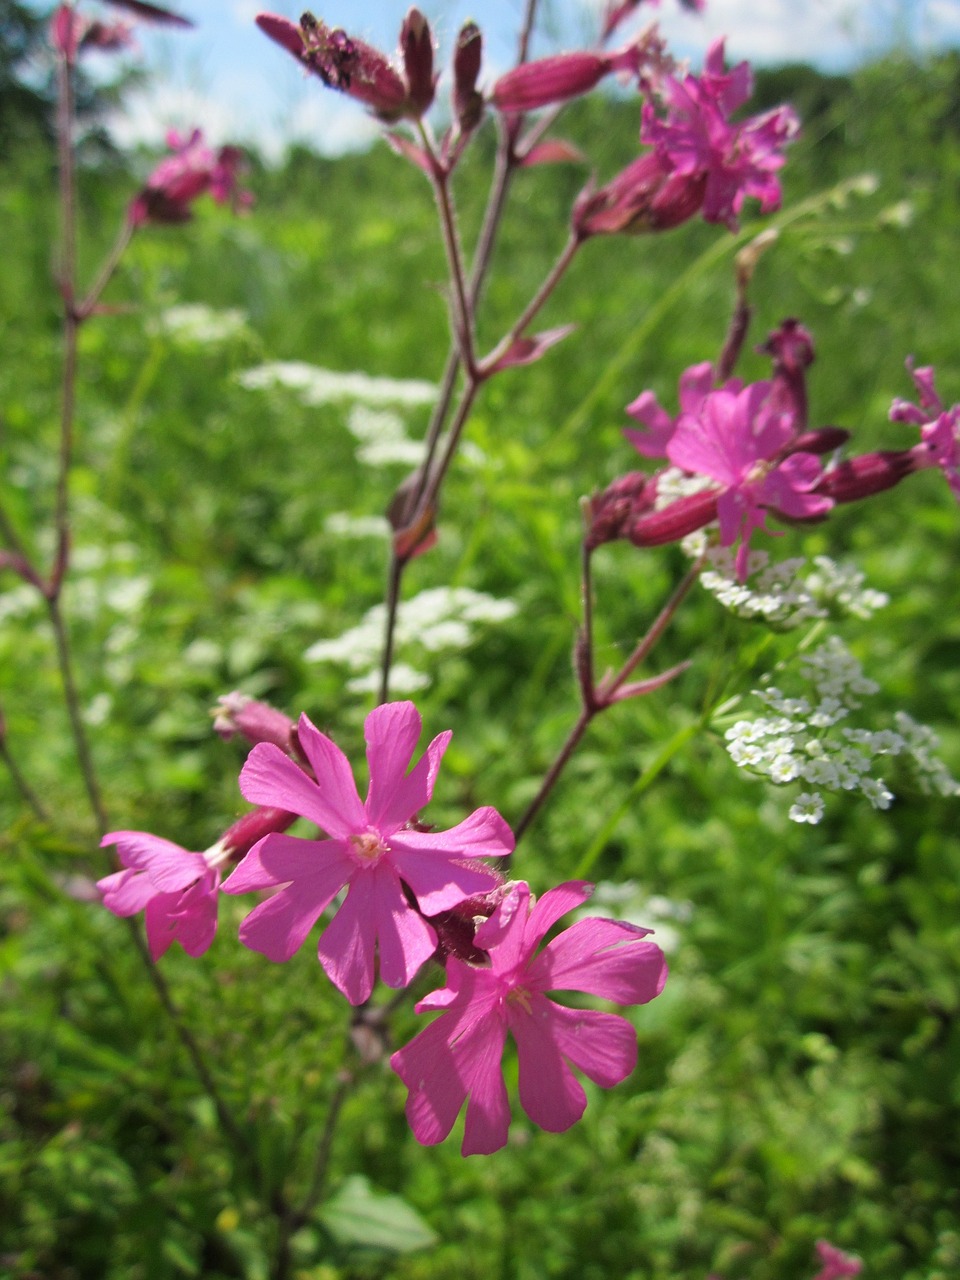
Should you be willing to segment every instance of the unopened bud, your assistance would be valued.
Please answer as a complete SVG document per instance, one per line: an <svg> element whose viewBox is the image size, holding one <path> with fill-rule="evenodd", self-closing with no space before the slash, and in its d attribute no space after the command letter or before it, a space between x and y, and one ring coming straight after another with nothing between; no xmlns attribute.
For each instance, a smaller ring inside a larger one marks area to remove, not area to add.
<svg viewBox="0 0 960 1280"><path fill-rule="evenodd" d="M475 945L474 936L479 925L489 918L502 900L509 886L509 882L501 884L484 894L475 895L460 902L449 910L427 918L437 935L437 948L434 958L442 964L451 955L467 963L478 964L488 960L488 953Z"/></svg>
<svg viewBox="0 0 960 1280"><path fill-rule="evenodd" d="M217 847L225 857L229 856L230 860L238 862L257 842L269 834L286 831L297 819L298 815L273 807L260 807L244 815L229 827L217 843Z"/></svg>
<svg viewBox="0 0 960 1280"><path fill-rule="evenodd" d="M469 20L460 30L454 54L453 67L454 74L453 107L460 130L465 134L476 128L482 116L484 107L483 98L476 88L481 66L482 54L482 35L478 26Z"/></svg>
<svg viewBox="0 0 960 1280"><path fill-rule="evenodd" d="M679 498L659 511L651 511L632 522L625 535L634 545L643 547L661 545L679 541L688 535L717 520L717 500L719 495L717 490L707 490Z"/></svg>
<svg viewBox="0 0 960 1280"><path fill-rule="evenodd" d="M617 478L603 491L587 499L584 504L584 514L587 525L585 544L588 550L593 550L605 543L627 537L631 524L647 511L652 511L656 495L656 479L642 472L634 471Z"/></svg>
<svg viewBox="0 0 960 1280"><path fill-rule="evenodd" d="M912 450L881 451L857 456L842 462L825 472L813 492L832 498L836 503L846 503L860 500L892 488L908 475L923 468L925 461Z"/></svg>
<svg viewBox="0 0 960 1280"><path fill-rule="evenodd" d="M283 713L263 702L257 701L238 691L234 691L219 698L217 707L214 711L214 729L225 741L229 741L238 733L253 745L262 742L272 743L289 755L295 752L295 726L293 721Z"/></svg>
<svg viewBox="0 0 960 1280"><path fill-rule="evenodd" d="M436 78L433 72L433 37L427 20L417 8L411 8L407 15L401 28L400 43L408 92L408 99L414 115L419 116L427 111L433 100L436 83Z"/></svg>

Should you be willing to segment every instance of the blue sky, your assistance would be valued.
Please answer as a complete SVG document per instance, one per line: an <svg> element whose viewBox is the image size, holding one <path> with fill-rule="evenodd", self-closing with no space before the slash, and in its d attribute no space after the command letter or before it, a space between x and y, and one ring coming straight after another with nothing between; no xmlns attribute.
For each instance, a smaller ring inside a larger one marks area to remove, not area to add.
<svg viewBox="0 0 960 1280"><path fill-rule="evenodd" d="M266 39L254 25L255 14L265 8L297 21L305 5L301 0L159 0L196 22L195 31L160 34L156 28L138 27L141 56L153 73L150 88L129 105L112 130L121 144L161 141L166 127L201 125L214 142L247 141L276 157L293 138L331 155L364 144L377 134L377 127L362 108L303 75L290 56ZM648 1L640 10L644 22L657 18L673 52L698 67L708 43L719 34L728 35L728 57L762 63L807 59L826 69L841 69L900 42L917 49L960 47L960 0L708 0L706 15L689 14L674 0L662 0L658 7ZM524 0L420 0L439 41L440 66L445 66L458 28L468 17L476 20L485 34L485 81L509 67ZM388 51L394 48L406 0L317 0L317 16ZM554 30L554 40L541 37L539 52L588 43L605 0L543 0L544 30ZM93 14L97 6L89 0L80 6Z"/></svg>

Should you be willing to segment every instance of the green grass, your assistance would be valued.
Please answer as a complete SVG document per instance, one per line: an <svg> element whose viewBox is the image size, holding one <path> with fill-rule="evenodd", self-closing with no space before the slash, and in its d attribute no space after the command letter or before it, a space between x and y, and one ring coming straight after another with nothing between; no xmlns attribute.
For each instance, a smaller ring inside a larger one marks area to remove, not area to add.
<svg viewBox="0 0 960 1280"><path fill-rule="evenodd" d="M904 791L889 814L837 796L820 828L789 824L783 796L733 768L716 729L693 732L642 795L641 772L721 697L750 689L761 669L757 627L732 620L704 592L694 597L656 654L656 670L690 657L692 668L669 688L599 719L522 848L516 870L538 890L582 871L692 904L664 997L636 1013L641 1066L609 1095L592 1089L585 1122L562 1138L539 1133L518 1112L506 1151L463 1162L456 1139L424 1152L406 1129L401 1083L378 1067L366 1072L344 1111L333 1149L332 1192L353 1172L411 1204L437 1240L409 1254L364 1248L336 1236L336 1214L296 1237L297 1274L312 1280L571 1277L808 1279L819 1235L862 1254L870 1280L948 1280L960 1270L957 1113L960 1072L960 855L956 803ZM74 495L76 561L66 602L111 821L204 849L238 813L241 748L212 736L207 708L232 687L308 713L356 758L369 697L345 691L347 671L304 661L310 644L343 633L383 596L384 545L328 533L329 514L380 515L404 469L358 464L344 404L305 407L291 391L248 392L235 375L264 360L304 360L335 370L437 380L446 354L443 260L424 178L383 149L333 162L298 153L281 172L256 172L257 208L243 221L207 208L192 225L139 235L107 299L133 310L101 318L84 332ZM10 748L54 815L49 825L33 821L0 779L0 1274L62 1278L266 1277L274 1232L264 1208L272 1187L302 1188L342 1060L347 1017L307 947L277 968L235 941L244 903L226 900L216 946L198 963L174 949L161 966L262 1157L266 1186L239 1173L120 923L82 895L102 870L61 703L52 642L40 610L6 574L0 599L0 695ZM569 656L577 613L578 500L636 462L621 434L623 406L647 386L672 406L682 368L717 354L730 312L734 240L719 229L692 224L664 237L591 243L543 317L543 326L575 320L579 333L536 366L499 377L482 394L468 437L479 452L455 469L442 503L439 547L410 568L408 594L451 582L517 602L514 619L482 631L473 647L431 661L432 687L417 698L429 733L455 729L429 818L446 825L481 803L518 818L577 713ZM892 60L836 82L796 69L761 79L764 106L794 94L808 125L786 169L783 232L756 272L754 341L786 315L799 315L817 337L811 418L854 429L860 449L895 443L902 429L885 421L891 397L911 392L903 357L936 364L947 402L960 398L955 234L960 213L960 65L950 56L921 67ZM960 769L956 507L939 477L930 475L771 546L775 553L851 555L891 605L843 632L884 696L942 733L947 762ZM0 185L0 242L18 244L0 276L3 502L31 547L46 555L57 434L59 334L50 270L52 157L36 149L7 156ZM490 343L523 305L558 251L583 171L564 167L519 175L480 332ZM599 668L630 650L682 571L682 555L611 546L597 556ZM563 125L607 178L635 152L636 111L596 101L567 112ZM183 347L156 329L165 308L191 301L245 312L245 331L217 346ZM91 171L83 178L83 261L91 270L123 212L124 179ZM492 138L485 134L458 181L466 241L475 233ZM813 197L864 171L879 179L874 194L818 204ZM405 1009L393 1032L402 1044L419 1021ZM748 353L742 373L762 377L765 360ZM411 436L425 427L422 408L407 415Z"/></svg>

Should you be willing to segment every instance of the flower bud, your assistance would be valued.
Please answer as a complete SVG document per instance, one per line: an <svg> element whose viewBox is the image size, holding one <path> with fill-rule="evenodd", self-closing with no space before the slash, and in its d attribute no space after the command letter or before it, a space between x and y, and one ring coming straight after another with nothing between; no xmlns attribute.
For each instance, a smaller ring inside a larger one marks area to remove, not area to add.
<svg viewBox="0 0 960 1280"><path fill-rule="evenodd" d="M642 472L632 471L616 479L604 491L584 500L584 512L587 525L585 544L588 550L592 550L605 543L627 537L629 526L644 513L653 509L656 493L656 479Z"/></svg>
<svg viewBox="0 0 960 1280"><path fill-rule="evenodd" d="M218 698L218 705L214 712L214 731L226 741L230 741L238 732L252 745L262 742L272 743L289 755L295 754L295 725L291 719L268 704L252 699L237 690Z"/></svg>
<svg viewBox="0 0 960 1280"><path fill-rule="evenodd" d="M453 69L454 74L453 103L454 112L461 132L467 134L479 124L484 109L483 96L475 89L480 70L482 55L482 36L479 27L469 20L460 30L454 54Z"/></svg>
<svg viewBox="0 0 960 1280"><path fill-rule="evenodd" d="M286 831L297 819L298 815L273 807L258 807L240 818L228 828L215 846L225 858L238 862L260 840L271 833Z"/></svg>
<svg viewBox="0 0 960 1280"><path fill-rule="evenodd" d="M832 498L836 503L848 503L872 496L895 486L906 476L923 468L926 462L912 450L882 451L856 456L840 463L826 471L813 492Z"/></svg>
<svg viewBox="0 0 960 1280"><path fill-rule="evenodd" d="M643 547L669 544L681 539L716 520L719 490L705 490L678 499L659 511L651 511L642 515L631 523L625 535L634 545Z"/></svg>
<svg viewBox="0 0 960 1280"><path fill-rule="evenodd" d="M433 100L437 78L433 72L433 39L427 19L417 8L411 8L402 25L400 36L400 46L403 57L405 76L407 82L408 100L414 114L419 117L428 110Z"/></svg>

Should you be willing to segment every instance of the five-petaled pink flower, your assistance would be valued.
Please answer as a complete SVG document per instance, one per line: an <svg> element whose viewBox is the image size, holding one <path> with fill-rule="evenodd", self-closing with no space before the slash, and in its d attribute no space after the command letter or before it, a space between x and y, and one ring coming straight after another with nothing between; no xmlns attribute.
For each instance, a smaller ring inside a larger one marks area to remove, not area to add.
<svg viewBox="0 0 960 1280"><path fill-rule="evenodd" d="M921 444L911 451L923 466L937 466L942 470L955 497L960 501L960 403L947 410L935 388L933 367L927 366L915 368L913 358L908 358L907 365L918 391L918 405L902 399L895 399L889 414L890 419L919 426L921 430Z"/></svg>
<svg viewBox="0 0 960 1280"><path fill-rule="evenodd" d="M116 845L118 860L123 868L97 882L105 906L118 917L128 917L144 909L148 943L153 960L158 960L176 940L193 957L201 955L211 946L217 930L218 896L223 868L236 861L269 832L283 831L291 825L297 815L274 807L260 807L237 818L214 845L202 853L191 852L170 841L147 832L123 830L104 835L101 847Z"/></svg>
<svg viewBox="0 0 960 1280"><path fill-rule="evenodd" d="M468 1094L462 1154L490 1154L506 1143L510 1112L500 1064L508 1029L518 1046L520 1103L533 1122L549 1132L564 1132L583 1115L587 1098L570 1065L604 1088L624 1081L637 1063L636 1031L626 1019L598 1010L566 1008L547 998L546 992L561 990L584 992L623 1004L647 1003L661 992L668 973L661 949L645 939L649 931L624 922L586 918L559 934L535 957L536 948L549 929L568 911L581 905L593 890L586 882L567 882L547 892L534 904L527 884L513 884L491 916L476 931L475 944L489 953L489 967L475 967L451 956L447 961L447 986L417 1003L416 1011L443 1010L440 1017L391 1058L391 1065L409 1089L406 1113L417 1141L429 1146L447 1137Z"/></svg>
<svg viewBox="0 0 960 1280"><path fill-rule="evenodd" d="M150 954L156 962L174 942L178 941L187 953L196 958L206 952L214 940L217 927L217 901L224 850L218 845L206 853L190 852L167 840L146 832L124 830L107 834L101 842L102 846L116 845L119 859L124 869L99 880L97 886L103 896L104 905L117 916L126 917L143 910Z"/></svg>
<svg viewBox="0 0 960 1280"><path fill-rule="evenodd" d="M710 46L702 76L665 77L661 91L668 113L661 119L651 102L644 105L641 141L652 146L674 174L703 184L702 209L706 221L725 223L733 231L746 196L757 198L764 213L779 209L782 195L776 174L785 162L783 148L798 135L800 125L792 108L784 106L733 124L728 118L748 99L752 90L751 70L745 61L728 72L724 72L724 42L722 38Z"/></svg>
<svg viewBox="0 0 960 1280"><path fill-rule="evenodd" d="M809 518L823 514L833 506L833 499L811 491L822 476L821 459L807 451L787 452L795 434L792 414L777 411L770 403L771 382L762 380L737 391L724 388L707 394L696 413L682 413L666 446L667 457L678 468L710 478L722 486L716 502L722 544L727 547L740 540L736 566L741 579L745 576L750 536L756 528L765 528L765 513L769 508L793 518Z"/></svg>
<svg viewBox="0 0 960 1280"><path fill-rule="evenodd" d="M299 745L314 772L315 782L271 742L255 745L241 773L240 786L246 799L291 810L313 822L330 837L321 841L272 834L254 846L223 887L229 893L286 886L254 909L241 925L240 936L244 944L277 962L289 960L335 895L346 886L348 895L321 936L317 954L330 979L354 1005L368 999L374 982L374 951L379 948L380 976L389 987L405 987L438 944L435 932L420 913L437 914L499 882L498 874L474 860L510 854L514 843L511 829L493 807L480 808L450 831L422 830L414 819L429 801L450 731L437 735L412 771L406 773L421 732L421 718L411 702L383 704L368 715L364 727L370 778L366 801L360 801L349 763L341 750L303 715L298 726Z"/></svg>

